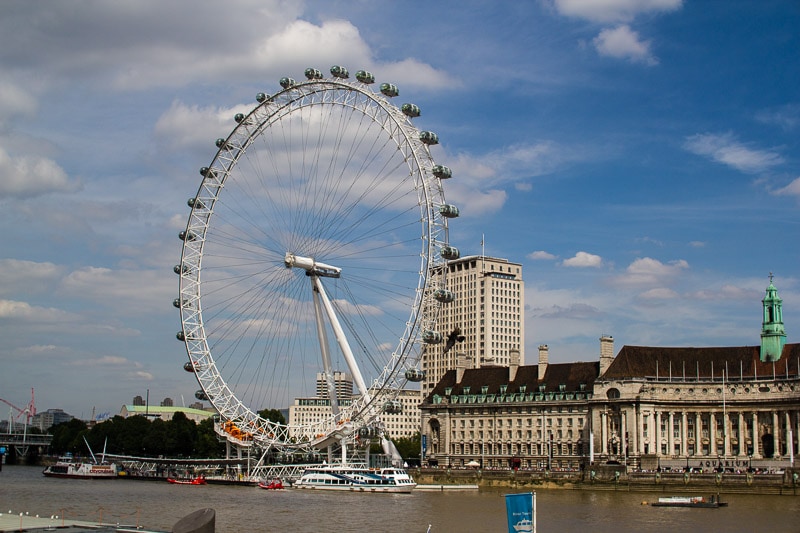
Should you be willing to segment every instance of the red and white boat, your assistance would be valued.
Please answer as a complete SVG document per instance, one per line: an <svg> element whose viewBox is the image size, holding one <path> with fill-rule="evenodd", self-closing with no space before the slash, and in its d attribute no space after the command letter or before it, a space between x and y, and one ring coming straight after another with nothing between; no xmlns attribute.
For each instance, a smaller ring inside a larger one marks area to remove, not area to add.
<svg viewBox="0 0 800 533"><path fill-rule="evenodd" d="M189 485L206 485L207 483L206 479L202 475L192 479L185 479L167 478L167 481L172 484Z"/></svg>
<svg viewBox="0 0 800 533"><path fill-rule="evenodd" d="M56 464L47 466L43 471L44 476L53 477L83 479L114 479L118 476L117 465L112 463L110 464L97 464L93 463L77 462L68 457L64 457L59 459Z"/></svg>
<svg viewBox="0 0 800 533"><path fill-rule="evenodd" d="M258 483L258 487L263 489L270 490L283 490L285 487L280 479L274 479L270 481L262 481Z"/></svg>

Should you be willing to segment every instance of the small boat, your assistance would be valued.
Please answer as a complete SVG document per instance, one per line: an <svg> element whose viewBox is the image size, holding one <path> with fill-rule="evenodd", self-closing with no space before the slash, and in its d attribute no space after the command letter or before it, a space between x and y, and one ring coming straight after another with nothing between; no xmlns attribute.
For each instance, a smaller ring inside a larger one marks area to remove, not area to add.
<svg viewBox="0 0 800 533"><path fill-rule="evenodd" d="M708 498L701 496L680 496L660 497L657 502L653 502L650 506L661 507L682 507L705 508L712 508L725 507L729 503L720 501L719 496L712 495Z"/></svg>
<svg viewBox="0 0 800 533"><path fill-rule="evenodd" d="M262 481L258 483L258 487L263 489L270 490L281 490L285 489L284 485L280 479L274 479L268 482L266 481Z"/></svg>
<svg viewBox="0 0 800 533"><path fill-rule="evenodd" d="M525 533L533 531L533 525L531 519L522 519L512 526L517 533Z"/></svg>
<svg viewBox="0 0 800 533"><path fill-rule="evenodd" d="M378 471L365 468L335 465L326 465L306 469L302 476L293 484L293 488L323 490L363 492L400 493L410 493L417 485L403 468L385 468Z"/></svg>
<svg viewBox="0 0 800 533"><path fill-rule="evenodd" d="M167 478L167 481L172 484L189 485L206 485L207 483L206 479L202 475L191 479L185 479Z"/></svg>

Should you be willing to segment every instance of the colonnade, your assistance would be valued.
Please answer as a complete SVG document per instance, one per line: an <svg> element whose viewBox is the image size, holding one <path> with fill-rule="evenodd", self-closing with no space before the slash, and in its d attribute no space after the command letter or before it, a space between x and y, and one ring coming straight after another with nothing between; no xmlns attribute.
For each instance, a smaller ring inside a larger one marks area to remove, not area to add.
<svg viewBox="0 0 800 533"><path fill-rule="evenodd" d="M666 409L642 406L620 406L618 410L603 409L600 414L600 453L604 455L653 455L669 457L750 457L759 459L770 457L792 457L800 454L800 410L794 409L780 410L761 410L719 409L697 410Z"/></svg>

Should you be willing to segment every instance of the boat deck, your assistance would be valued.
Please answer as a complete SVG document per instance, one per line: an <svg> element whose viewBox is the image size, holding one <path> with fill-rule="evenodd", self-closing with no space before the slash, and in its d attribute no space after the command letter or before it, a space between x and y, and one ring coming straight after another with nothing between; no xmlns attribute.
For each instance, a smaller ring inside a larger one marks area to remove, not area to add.
<svg viewBox="0 0 800 533"><path fill-rule="evenodd" d="M162 532L140 529L135 525L128 525L104 524L93 522L46 517L33 516L26 514L12 511L12 513L0 512L0 532L21 532L53 531L56 527L60 531L64 531L68 533L99 532L127 532L150 533L166 533Z"/></svg>

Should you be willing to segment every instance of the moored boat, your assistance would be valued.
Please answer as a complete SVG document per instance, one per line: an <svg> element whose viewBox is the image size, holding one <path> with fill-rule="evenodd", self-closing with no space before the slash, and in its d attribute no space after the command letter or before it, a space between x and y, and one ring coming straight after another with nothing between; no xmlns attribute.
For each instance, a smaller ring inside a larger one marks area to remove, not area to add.
<svg viewBox="0 0 800 533"><path fill-rule="evenodd" d="M293 487L301 489L329 490L338 491L367 492L396 493L410 493L417 485L403 468L385 468L379 471L372 470L365 468L341 466L319 466L321 467L308 468L300 478L293 483Z"/></svg>
<svg viewBox="0 0 800 533"><path fill-rule="evenodd" d="M206 479L202 475L192 479L185 479L167 478L167 481L172 484L189 485L206 485L207 483Z"/></svg>
<svg viewBox="0 0 800 533"><path fill-rule="evenodd" d="M52 477L82 479L114 479L118 476L117 465L112 463L98 464L75 461L69 457L63 457L58 460L56 464L47 466L43 471L44 476Z"/></svg>
<svg viewBox="0 0 800 533"><path fill-rule="evenodd" d="M283 490L285 487L280 479L274 479L270 481L262 481L258 483L258 487L263 489L270 490Z"/></svg>
<svg viewBox="0 0 800 533"><path fill-rule="evenodd" d="M661 507L682 507L705 508L715 508L727 506L727 502L721 502L719 496L712 496L708 498L701 496L678 496L660 497L657 502L653 502L650 506Z"/></svg>

